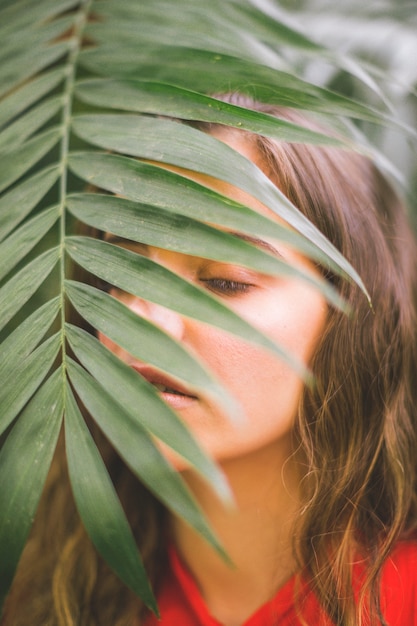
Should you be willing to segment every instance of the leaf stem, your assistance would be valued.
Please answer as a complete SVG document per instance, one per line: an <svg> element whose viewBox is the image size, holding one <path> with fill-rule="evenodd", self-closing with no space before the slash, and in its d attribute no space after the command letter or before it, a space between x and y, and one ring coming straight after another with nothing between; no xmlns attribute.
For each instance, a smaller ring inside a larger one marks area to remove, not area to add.
<svg viewBox="0 0 417 626"><path fill-rule="evenodd" d="M68 57L64 94L64 100L62 112L62 124L63 134L60 147L60 160L61 172L59 188L60 222L60 287L61 309L61 332L62 370L65 386L66 365L65 316L65 295L66 247L66 203L68 176L68 158L70 143L72 111L77 61L82 45L82 37L93 0L81 0L78 11L74 18L73 32L71 36L73 44Z"/></svg>

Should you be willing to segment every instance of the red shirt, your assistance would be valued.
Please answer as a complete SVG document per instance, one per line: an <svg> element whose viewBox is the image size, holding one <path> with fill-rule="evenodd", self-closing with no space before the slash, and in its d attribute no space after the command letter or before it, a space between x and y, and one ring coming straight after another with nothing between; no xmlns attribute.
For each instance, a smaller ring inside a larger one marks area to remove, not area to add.
<svg viewBox="0 0 417 626"><path fill-rule="evenodd" d="M174 551L170 555L170 571L165 580L158 598L161 620L157 620L152 614L144 626L223 626L209 612L195 582ZM384 567L381 588L384 614L389 626L417 626L417 543L404 543L398 545ZM256 611L242 626L302 626L294 602L295 576L282 587L272 599ZM305 585L301 594L302 602L303 616L309 626L332 626L332 622L325 615L313 593Z"/></svg>

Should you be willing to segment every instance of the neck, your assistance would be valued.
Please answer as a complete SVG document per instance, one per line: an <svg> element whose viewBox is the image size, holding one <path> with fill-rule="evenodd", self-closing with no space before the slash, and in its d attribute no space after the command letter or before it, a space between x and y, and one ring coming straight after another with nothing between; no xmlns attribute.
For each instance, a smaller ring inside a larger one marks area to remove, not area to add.
<svg viewBox="0 0 417 626"><path fill-rule="evenodd" d="M173 521L173 535L179 554L194 577L212 615L227 626L237 626L243 622L258 608L273 596L275 591L294 573L295 563L292 552L292 528L298 507L298 488L299 478L296 474L294 462L287 461L289 454L280 456L273 445L246 457L223 463L222 467L229 480L236 499L236 507L232 510L226 509L203 481L193 473L185 472L184 477L200 504L212 527L220 539L234 566L227 565L203 539L176 517Z"/></svg>

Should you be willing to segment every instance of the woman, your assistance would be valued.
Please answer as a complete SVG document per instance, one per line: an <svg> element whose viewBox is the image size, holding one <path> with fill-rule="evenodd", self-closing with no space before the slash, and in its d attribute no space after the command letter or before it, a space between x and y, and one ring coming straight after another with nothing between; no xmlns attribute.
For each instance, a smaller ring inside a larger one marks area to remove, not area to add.
<svg viewBox="0 0 417 626"><path fill-rule="evenodd" d="M373 311L357 286L324 271L286 246L269 239L255 244L325 277L335 285L353 309L349 317L327 305L323 297L304 282L259 274L231 264L222 264L159 249L117 240L215 293L242 316L281 343L313 369L315 386L307 389L293 371L270 355L222 332L109 287L111 293L139 314L148 317L206 361L243 406L247 420L235 427L217 409L136 360L106 337L98 335L103 344L160 389L161 396L180 414L205 449L219 462L234 491L237 509L227 511L208 488L169 450L163 449L193 491L234 564L232 568L182 522L171 517L133 477L103 441L101 447L133 527L159 601L163 626L268 626L272 625L411 626L417 614L416 472L415 453L417 441L414 412L417 399L413 376L417 366L416 309L417 288L416 249L401 203L379 172L364 157L338 149L282 143L239 130L201 123L200 128L234 148L255 163L355 266L371 294ZM91 548L74 510L62 455L58 457L7 607L3 624L100 625L154 626L159 622L120 584ZM272 217L272 212L246 194L221 182L188 171L183 173L255 209ZM301 115L255 103L233 94L222 99L312 127ZM111 232L101 236L113 242Z"/></svg>

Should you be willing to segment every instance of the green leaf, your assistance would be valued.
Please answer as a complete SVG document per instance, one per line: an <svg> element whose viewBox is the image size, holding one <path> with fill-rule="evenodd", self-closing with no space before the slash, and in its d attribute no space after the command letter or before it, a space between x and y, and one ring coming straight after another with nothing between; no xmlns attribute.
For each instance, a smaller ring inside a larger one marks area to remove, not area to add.
<svg viewBox="0 0 417 626"><path fill-rule="evenodd" d="M61 13L79 5L79 0L39 0L35 3L31 0L17 0L0 11L0 36L5 37L9 34L16 34L16 29L22 29L28 26L31 27L37 23L52 19Z"/></svg>
<svg viewBox="0 0 417 626"><path fill-rule="evenodd" d="M25 266L4 285L0 290L0 329L3 328L14 315L29 299L50 273L58 261L60 251L57 247L43 253Z"/></svg>
<svg viewBox="0 0 417 626"><path fill-rule="evenodd" d="M2 409L0 416L0 433L1 435L22 409L45 378L53 365L61 345L61 339L59 333L48 339L29 355L22 358L18 358L9 364L8 372L2 381L2 385L0 389L0 405Z"/></svg>
<svg viewBox="0 0 417 626"><path fill-rule="evenodd" d="M65 77L65 73L64 68L59 67L41 75L27 83L4 98L0 105L0 128L39 100L45 95L53 92L54 90Z"/></svg>
<svg viewBox="0 0 417 626"><path fill-rule="evenodd" d="M68 251L73 259L80 265L103 280L139 297L162 305L187 316L221 328L267 349L286 362L302 376L308 377L306 369L299 360L242 319L211 294L190 282L186 281L166 268L145 257L128 250L97 240L76 237L67 240Z"/></svg>
<svg viewBox="0 0 417 626"><path fill-rule="evenodd" d="M32 109L0 133L0 150L9 149L9 145L19 146L56 114L64 104L61 96L48 99Z"/></svg>
<svg viewBox="0 0 417 626"><path fill-rule="evenodd" d="M294 247L310 258L322 263L329 261L327 256L309 241L278 221L272 220L249 208L214 191L176 173L154 165L118 155L97 153L77 153L72 154L69 160L69 166L75 174L88 182L125 198L194 218L235 231L237 227L240 232L253 236L270 237ZM92 219L87 207L96 202L84 194L72 194L68 199L68 206L81 220ZM338 266L330 260L329 264L334 272L338 272ZM107 223L100 226L107 228ZM99 196L97 204L101 201Z"/></svg>
<svg viewBox="0 0 417 626"><path fill-rule="evenodd" d="M24 174L54 147L60 138L62 130L54 128L46 131L29 140L23 144L8 150L3 150L0 154L0 191L5 189Z"/></svg>
<svg viewBox="0 0 417 626"><path fill-rule="evenodd" d="M326 255L332 260L367 293L365 286L358 274L335 247L322 234L286 197L256 165L222 142L206 134L189 127L174 122L132 115L79 115L74 122L74 130L79 136L96 145L132 156L168 163L183 168L203 173L227 182L251 195L267 206L286 222L311 241ZM170 138L175 134L175 142Z"/></svg>
<svg viewBox="0 0 417 626"><path fill-rule="evenodd" d="M15 187L3 196L0 200L0 241L5 237L27 216L43 197L57 180L59 173L59 169L53 166L42 170Z"/></svg>
<svg viewBox="0 0 417 626"><path fill-rule="evenodd" d="M105 293L88 285L71 281L66 281L66 291L73 305L83 318L94 327L126 350L135 357L150 364L163 371L168 373L176 380L186 385L192 391L194 390L212 399L233 415L236 410L236 404L214 379L195 360L184 347L147 320L137 315L119 301ZM158 350L154 349L158 344Z"/></svg>
<svg viewBox="0 0 417 626"><path fill-rule="evenodd" d="M151 356L172 375L178 372L219 399L218 387L172 342L96 290L62 280L67 273L67 252L92 273L136 294L250 338L252 331L214 298L129 252L71 236L74 222L66 206L85 222L130 237L126 222L139 242L145 233L148 240L193 254L192 237L219 256L228 253L226 237L178 216L184 216L226 229L287 243L317 262L353 279L366 291L355 271L253 164L190 127L154 116L228 124L288 141L328 142L319 134L206 96L235 90L264 102L307 111L357 140L354 148L381 162L388 147L405 177L414 169L402 139L392 141L391 127L404 129L409 138L417 135L403 120L413 119L414 67L400 60L414 55L389 54L405 43L392 25L400 15L408 17L407 40L412 37L412 9L390 12L368 9L366 43L358 28L353 38L342 10L340 38L328 29L337 9L314 16L301 6L297 16L273 0L140 0L2 0L0 10L0 188L5 191L0 201L0 272L6 282L0 289L0 327L29 310L28 317L0 346L0 425L3 447L0 453L0 593L6 594L36 508L62 420L64 369L49 377L60 348L76 391L114 446L171 511L183 516L213 544L219 546L180 481L151 442L156 435L184 454L223 496L227 490L215 468L202 454L183 425L142 378L86 332L69 325L45 340L64 300L65 290L87 320L142 356ZM104 466L68 386L67 438L72 482L81 513L98 548L123 579L155 607L139 555ZM164 162L226 180L257 198L281 218L274 222L227 198L163 168ZM62 209L58 247L31 261L29 251L55 221L57 201ZM69 174L69 165L78 176L126 199L103 199L83 195L67 197L80 186ZM374 40L381 16L396 36L379 51ZM232 242L243 263L258 263L268 272L259 252L251 252ZM76 355L86 370L65 355L65 332ZM104 113L111 109L139 115L76 116L80 112ZM46 292L60 295L30 315ZM71 154L82 140L94 148L86 154ZM62 107L61 127L45 132ZM46 279L59 258L59 282ZM336 86L350 97L327 90L325 84ZM223 396L224 405L238 413L231 399ZM128 155L100 154L95 147ZM46 284L24 308L28 300L44 280ZM137 158L157 161L161 166L138 162ZM26 267L10 279L17 263ZM381 150L367 145L366 134ZM188 242L180 229L189 226ZM171 228L171 241L163 223Z"/></svg>
<svg viewBox="0 0 417 626"><path fill-rule="evenodd" d="M45 210L28 221L27 221L6 240L0 245L0 280L4 278L8 273L12 269L18 264L21 259L29 253L32 249L50 229L60 216L60 206L55 206Z"/></svg>
<svg viewBox="0 0 417 626"><path fill-rule="evenodd" d="M66 330L70 346L81 363L88 370L119 406L123 414L127 414L134 424L138 423L149 432L168 445L197 469L200 474L206 478L224 501L230 501L230 490L222 474L214 463L204 454L179 417L159 397L154 387L150 384L133 369L117 358L96 339L83 330L67 324ZM86 407L91 409L99 423L101 423L100 413L90 405ZM136 467L131 457L129 463ZM88 403L87 397L83 395L83 400ZM124 394L119 394L122 387Z"/></svg>
<svg viewBox="0 0 417 626"><path fill-rule="evenodd" d="M257 58L262 55L275 58L270 47L265 50L263 42L267 41L274 45L285 44L308 51L324 50L323 48L284 23L286 14L276 6L263 7L264 12L251 2L223 2L219 0L211 0L209 11L204 0L194 0L192 6L186 1L177 0L174 6L169 0L156 3L125 3L116 7L110 2L104 0L100 1L100 14L102 21L89 25L88 32L96 41L103 42L124 40L128 39L139 44L146 42L162 41L177 44L179 31L182 35L182 42L189 45L193 42L202 46L212 46L217 51L226 47L249 58ZM139 31L135 26L138 22L146 26ZM271 11L275 18L271 20ZM116 31L110 31L113 25Z"/></svg>
<svg viewBox="0 0 417 626"><path fill-rule="evenodd" d="M325 55L327 51L326 48L307 36L302 31L301 25L298 25L278 3L270 4L268 7L265 3L260 11L256 3L235 2L232 0L233 11L231 18L238 22L241 32L256 32L257 38L275 48L280 44L285 44L290 47L305 51L309 53L317 53ZM221 0L218 4L220 10L223 4Z"/></svg>
<svg viewBox="0 0 417 626"><path fill-rule="evenodd" d="M300 279L317 288L335 307L341 307L341 299L336 290L323 279L310 271L298 268L287 262L284 255L280 255L279 246L276 253L263 250L231 234L216 229L208 225L187 217L147 205L133 203L119 198L90 194L81 198L69 199L67 205L71 212L84 222L125 239L202 258L207 258L252 268L261 273L272 275L278 275ZM83 244L83 239L67 238L68 248L73 257ZM103 254L112 254L111 249L100 243L91 242L92 246Z"/></svg>
<svg viewBox="0 0 417 626"><path fill-rule="evenodd" d="M0 603L4 599L13 578L17 564L26 541L42 491L56 445L61 423L63 408L62 388L59 369L43 385L24 411L5 442L0 452L0 544L2 548L2 556L0 560Z"/></svg>
<svg viewBox="0 0 417 626"><path fill-rule="evenodd" d="M75 401L69 385L66 392L67 397L65 425L65 434L66 448L71 485L79 514L92 541L101 555L124 583L134 591L156 613L157 608L134 538L104 464Z"/></svg>
<svg viewBox="0 0 417 626"><path fill-rule="evenodd" d="M157 43L140 49L128 46L118 47L110 42L95 49L85 50L80 55L81 64L97 75L116 76L127 78L140 76L144 80L150 80L167 83L205 93L248 92L259 100L287 107L351 117L380 123L387 116L361 103L301 80L292 74L234 56L189 47L175 46L167 46ZM165 63L159 62L162 57Z"/></svg>
<svg viewBox="0 0 417 626"><path fill-rule="evenodd" d="M8 64L19 63L20 57L27 54L28 49L38 49L51 46L57 38L62 37L66 31L70 29L73 24L73 17L69 16L38 24L31 24L22 32L20 38L12 34L2 38L2 47L0 51L0 76Z"/></svg>
<svg viewBox="0 0 417 626"><path fill-rule="evenodd" d="M321 133L315 132L282 119L269 115L229 104L201 94L167 84L134 80L96 79L84 81L78 84L76 91L77 96L82 100L90 104L129 111L164 115L186 120L201 120L212 123L229 125L267 136L274 137L282 141L312 143L336 145L343 145L341 141Z"/></svg>
<svg viewBox="0 0 417 626"><path fill-rule="evenodd" d="M70 40L57 44L44 46L39 48L35 47L34 50L27 50L21 54L11 63L7 63L0 70L0 98L32 76L56 62L70 49L71 45Z"/></svg>
<svg viewBox="0 0 417 626"><path fill-rule="evenodd" d="M180 516L192 527L215 546L220 553L224 555L224 551L204 518L201 510L178 472L170 466L138 419L141 405L139 404L136 418L124 411L120 404L113 400L101 385L96 382L89 374L78 365L70 360L68 364L68 370L72 384L84 405L108 438L131 469L152 492L175 514Z"/></svg>
<svg viewBox="0 0 417 626"><path fill-rule="evenodd" d="M43 305L26 318L0 345L0 380L4 381L8 373L15 363L25 359L35 348L49 329L52 323L56 317L60 308L60 298L56 297Z"/></svg>

